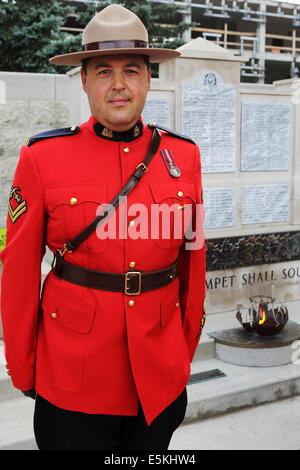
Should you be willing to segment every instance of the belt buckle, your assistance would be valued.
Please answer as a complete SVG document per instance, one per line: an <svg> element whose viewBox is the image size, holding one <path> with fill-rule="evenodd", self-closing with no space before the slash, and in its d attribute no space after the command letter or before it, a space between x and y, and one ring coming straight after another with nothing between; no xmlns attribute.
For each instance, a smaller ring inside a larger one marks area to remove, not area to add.
<svg viewBox="0 0 300 470"><path fill-rule="evenodd" d="M125 295L136 295L140 294L141 290L141 272L137 271L129 271L125 273L125 292L124 290ZM128 281L130 281L130 277L128 277L132 275L138 275L138 291L136 292L128 292L129 288L130 289L128 286Z"/></svg>

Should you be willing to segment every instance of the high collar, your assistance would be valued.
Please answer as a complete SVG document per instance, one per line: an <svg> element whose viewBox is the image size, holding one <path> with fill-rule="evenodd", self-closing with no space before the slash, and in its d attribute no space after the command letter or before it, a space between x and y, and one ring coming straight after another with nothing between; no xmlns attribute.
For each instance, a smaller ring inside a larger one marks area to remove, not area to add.
<svg viewBox="0 0 300 470"><path fill-rule="evenodd" d="M119 142L130 142L135 140L140 137L143 133L143 124L140 119L132 128L128 130L123 132L119 132L113 131L103 126L101 123L97 122L93 125L94 130L97 136L109 140Z"/></svg>

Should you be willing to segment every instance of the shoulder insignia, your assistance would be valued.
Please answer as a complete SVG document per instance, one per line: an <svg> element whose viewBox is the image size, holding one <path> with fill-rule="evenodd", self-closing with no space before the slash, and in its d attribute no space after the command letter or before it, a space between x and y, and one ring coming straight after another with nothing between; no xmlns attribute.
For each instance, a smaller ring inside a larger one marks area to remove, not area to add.
<svg viewBox="0 0 300 470"><path fill-rule="evenodd" d="M80 130L80 126L73 126L71 127L63 128L51 130L40 133L33 136L28 139L27 140L25 144L29 147L36 142L47 139L56 137L60 137L69 136L77 134Z"/></svg>
<svg viewBox="0 0 300 470"><path fill-rule="evenodd" d="M191 143L195 145L195 142L189 137L174 131L159 125L151 123L152 124L148 124L148 127L151 128L155 127L166 132L172 136L175 137L182 139Z"/></svg>
<svg viewBox="0 0 300 470"><path fill-rule="evenodd" d="M19 193L21 192L21 188L12 186L10 191L8 209L8 214L13 224L16 222L19 217L27 211L27 202L26 200L22 200L22 196Z"/></svg>

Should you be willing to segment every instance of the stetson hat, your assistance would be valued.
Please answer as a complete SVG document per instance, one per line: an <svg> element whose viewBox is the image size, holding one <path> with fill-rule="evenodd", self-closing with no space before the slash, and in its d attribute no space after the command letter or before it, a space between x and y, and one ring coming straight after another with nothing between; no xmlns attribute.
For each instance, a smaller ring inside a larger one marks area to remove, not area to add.
<svg viewBox="0 0 300 470"><path fill-rule="evenodd" d="M108 6L94 16L85 28L82 35L82 42L83 50L80 52L69 53L51 58L50 62L57 65L78 66L82 65L82 60L88 58L103 55L130 54L136 54L149 56L150 62L160 62L164 60L180 56L179 52L171 49L155 48L148 42L148 34L146 28L136 14L118 4L113 4Z"/></svg>

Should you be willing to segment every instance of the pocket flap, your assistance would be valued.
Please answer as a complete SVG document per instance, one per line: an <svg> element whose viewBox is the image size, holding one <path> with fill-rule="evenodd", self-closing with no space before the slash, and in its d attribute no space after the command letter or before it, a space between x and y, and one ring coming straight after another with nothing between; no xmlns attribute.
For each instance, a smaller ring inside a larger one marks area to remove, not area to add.
<svg viewBox="0 0 300 470"><path fill-rule="evenodd" d="M49 317L52 320L60 323L80 333L88 333L92 326L95 314L95 307L78 300L79 299L70 299L58 291L46 293L42 300L41 306L45 316Z"/></svg>
<svg viewBox="0 0 300 470"><path fill-rule="evenodd" d="M174 199L178 201L183 201L188 202L187 199L194 202L195 200L195 189L193 183L185 182L176 181L172 182L152 183L151 182L150 187L153 198L156 203L160 203L164 200L169 198Z"/></svg>
<svg viewBox="0 0 300 470"><path fill-rule="evenodd" d="M66 205L71 207L75 207L83 203L89 202L94 203L97 205L102 204L107 202L106 193L106 186L104 185L100 186L96 185L71 185L69 186L59 187L48 189L46 192L46 201L49 212L59 205Z"/></svg>

